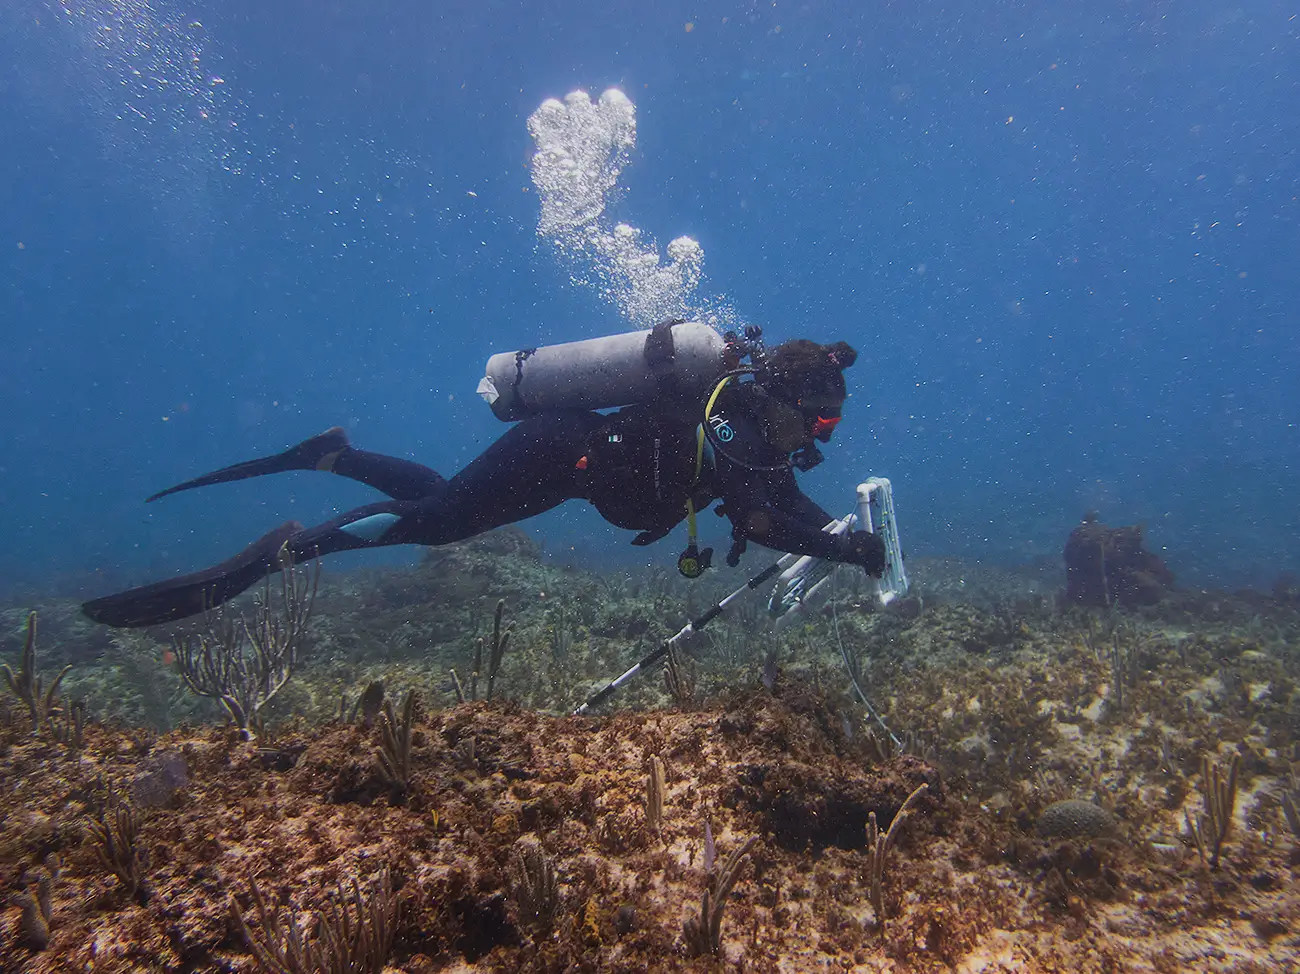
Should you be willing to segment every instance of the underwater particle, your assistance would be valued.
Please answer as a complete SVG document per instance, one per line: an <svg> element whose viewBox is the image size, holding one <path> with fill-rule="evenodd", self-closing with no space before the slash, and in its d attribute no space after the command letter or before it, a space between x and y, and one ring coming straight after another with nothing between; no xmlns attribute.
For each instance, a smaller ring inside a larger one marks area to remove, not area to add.
<svg viewBox="0 0 1300 974"><path fill-rule="evenodd" d="M1040 815L1036 824L1036 831L1041 838L1052 839L1095 837L1105 835L1114 829L1117 821L1112 814L1094 803L1076 799L1070 799L1052 803Z"/></svg>

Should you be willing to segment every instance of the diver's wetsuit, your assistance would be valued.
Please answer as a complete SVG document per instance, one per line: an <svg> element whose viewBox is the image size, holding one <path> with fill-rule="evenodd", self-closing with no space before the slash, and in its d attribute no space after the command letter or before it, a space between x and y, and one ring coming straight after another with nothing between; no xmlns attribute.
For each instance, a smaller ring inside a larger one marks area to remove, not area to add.
<svg viewBox="0 0 1300 974"><path fill-rule="evenodd" d="M310 529L289 521L217 567L87 602L82 608L92 620L123 628L150 625L195 615L238 594L278 568L286 550L295 563L341 551L401 544L444 545L537 515L573 499L589 499L613 524L641 531L633 543L646 545L666 535L683 518L688 495L699 510L720 497L737 541L748 539L775 549L843 561L862 561L843 540L820 530L832 518L798 489L787 455L763 443L742 394L723 398L731 405L729 437L725 445L712 429L697 472L693 448L685 483L678 462L672 484L660 484L660 440L654 439L653 472L645 464L624 469L605 458L624 438L612 433L631 410L608 415L579 410L556 411L521 420L449 481L422 464L354 449L340 428L330 430L278 455L225 468L154 495L150 501L177 491L288 470L321 469L361 482L386 493L391 499L360 507ZM682 443L696 444L696 425L660 417L656 420L679 460ZM652 482L664 494L657 505L651 496Z"/></svg>

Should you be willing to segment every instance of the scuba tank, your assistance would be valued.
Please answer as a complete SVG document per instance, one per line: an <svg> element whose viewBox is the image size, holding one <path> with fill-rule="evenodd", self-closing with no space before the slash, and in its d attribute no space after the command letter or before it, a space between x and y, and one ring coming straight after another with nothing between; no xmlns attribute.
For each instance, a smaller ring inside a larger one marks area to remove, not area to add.
<svg viewBox="0 0 1300 974"><path fill-rule="evenodd" d="M687 402L706 396L720 375L727 370L727 340L710 326L701 322L667 321L649 329L555 345L495 354L489 360L477 390L500 420L512 422L543 411L568 408L595 409L618 407L659 398Z"/></svg>

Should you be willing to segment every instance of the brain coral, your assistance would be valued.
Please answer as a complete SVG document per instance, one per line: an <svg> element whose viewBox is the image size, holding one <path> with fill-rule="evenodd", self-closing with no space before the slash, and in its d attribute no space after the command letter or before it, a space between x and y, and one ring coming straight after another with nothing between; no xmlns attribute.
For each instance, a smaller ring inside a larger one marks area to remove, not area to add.
<svg viewBox="0 0 1300 974"><path fill-rule="evenodd" d="M1087 801L1071 799L1053 803L1044 810L1038 819L1036 829L1040 837L1050 839L1094 837L1106 834L1114 828L1116 821L1113 815L1099 806Z"/></svg>

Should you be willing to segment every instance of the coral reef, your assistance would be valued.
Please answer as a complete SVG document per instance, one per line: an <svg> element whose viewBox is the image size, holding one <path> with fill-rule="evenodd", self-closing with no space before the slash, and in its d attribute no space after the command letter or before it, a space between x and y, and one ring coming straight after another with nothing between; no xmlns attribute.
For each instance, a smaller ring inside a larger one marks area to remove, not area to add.
<svg viewBox="0 0 1300 974"><path fill-rule="evenodd" d="M1064 799L1053 803L1043 810L1036 821L1036 831L1041 838L1060 839L1095 838L1106 835L1114 830L1116 823L1114 816L1095 803L1078 799Z"/></svg>
<svg viewBox="0 0 1300 974"><path fill-rule="evenodd" d="M1160 558L1146 549L1143 525L1110 528L1099 522L1095 514L1089 513L1071 533L1064 548L1067 582L1063 600L1069 603L1098 607L1134 607L1154 604L1173 588L1173 575Z"/></svg>
<svg viewBox="0 0 1300 974"><path fill-rule="evenodd" d="M722 619L683 647L667 683L651 673L628 685L594 718L566 714L735 581L723 573L690 589L666 574L595 576L549 563L515 531L438 551L417 568L324 577L291 683L265 707L258 739L247 741L239 726L196 723L193 698L174 696L173 628L144 633L129 644L135 670L86 649L100 634L76 629L59 602L43 613L42 669L76 663L61 692L90 700L76 749L34 729L25 694L0 699L0 874L7 889L0 924L0 971L245 972L309 969L390 971L663 971L1260 972L1300 969L1300 836L1294 835L1300 734L1300 604L1260 593L1198 593L1124 611L1055 606L1049 594L1062 578L918 561L910 599L881 612L858 574L838 574L825 605L778 635L752 610ZM492 699L458 701L450 670L465 667L485 631L485 671L500 644ZM0 648L8 661L23 658L26 613L12 610ZM129 684L153 660L150 722ZM856 698L841 657L847 657L875 716Z"/></svg>

